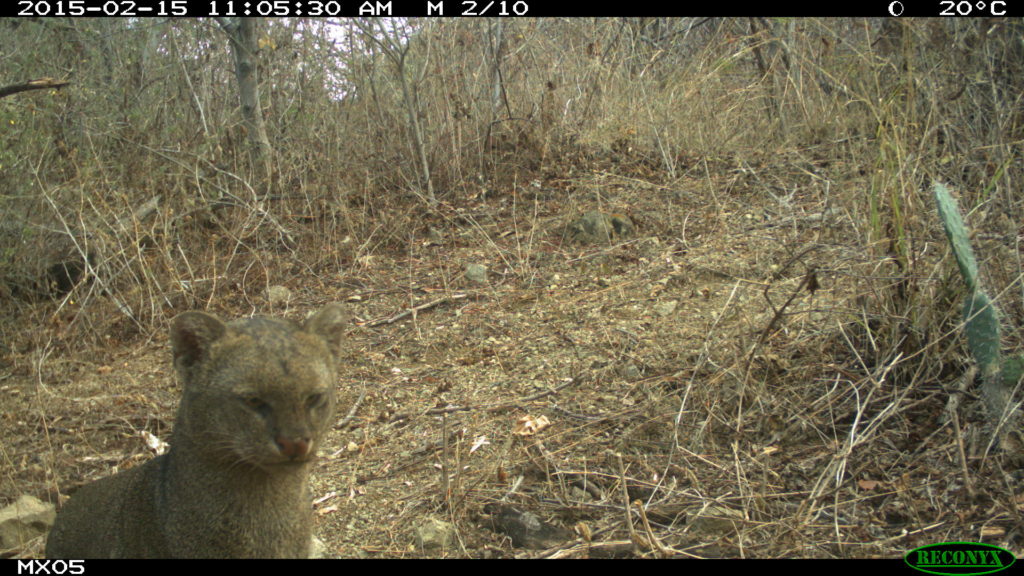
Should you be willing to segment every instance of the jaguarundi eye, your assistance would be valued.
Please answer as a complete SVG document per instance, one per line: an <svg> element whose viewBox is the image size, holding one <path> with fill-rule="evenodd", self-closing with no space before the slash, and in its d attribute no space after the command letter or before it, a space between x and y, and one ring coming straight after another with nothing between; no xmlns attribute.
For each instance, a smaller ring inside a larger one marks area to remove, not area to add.
<svg viewBox="0 0 1024 576"><path fill-rule="evenodd" d="M269 405L258 396L243 396L242 399L245 405L254 410L261 413L265 413L269 409Z"/></svg>
<svg viewBox="0 0 1024 576"><path fill-rule="evenodd" d="M324 404L326 397L324 394L321 393L312 394L306 398L306 403L307 407L311 408L318 407Z"/></svg>

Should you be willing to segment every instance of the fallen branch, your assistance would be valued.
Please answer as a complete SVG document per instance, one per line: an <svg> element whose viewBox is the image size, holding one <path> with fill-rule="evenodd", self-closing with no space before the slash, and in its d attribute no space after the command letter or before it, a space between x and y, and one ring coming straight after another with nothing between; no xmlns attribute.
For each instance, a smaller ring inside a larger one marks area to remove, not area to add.
<svg viewBox="0 0 1024 576"><path fill-rule="evenodd" d="M70 84L66 81L58 81L51 78L41 78L36 80L0 87L0 98L26 91L47 89L52 88L58 89Z"/></svg>

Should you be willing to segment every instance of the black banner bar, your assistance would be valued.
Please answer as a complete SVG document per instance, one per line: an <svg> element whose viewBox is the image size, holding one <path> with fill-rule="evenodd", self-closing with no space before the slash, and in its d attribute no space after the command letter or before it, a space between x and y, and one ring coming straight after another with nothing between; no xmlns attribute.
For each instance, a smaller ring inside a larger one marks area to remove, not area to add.
<svg viewBox="0 0 1024 576"><path fill-rule="evenodd" d="M9 0L2 3L2 16L39 17L213 17L351 17L355 16L446 17L720 17L728 16L801 17L853 16L862 17L974 16L981 17L1010 17L1018 14L1018 0L893 0L808 2L804 1L761 3L720 1L712 2L691 2L616 0L601 2L577 0L94 0Z"/></svg>

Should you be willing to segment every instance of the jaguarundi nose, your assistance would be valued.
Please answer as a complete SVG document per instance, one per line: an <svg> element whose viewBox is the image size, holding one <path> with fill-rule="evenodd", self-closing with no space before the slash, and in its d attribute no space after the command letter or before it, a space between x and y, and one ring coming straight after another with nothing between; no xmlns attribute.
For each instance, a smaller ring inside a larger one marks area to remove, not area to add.
<svg viewBox="0 0 1024 576"><path fill-rule="evenodd" d="M310 452L310 438L302 438L292 439L282 436L278 436L275 440L282 454L292 460L305 457Z"/></svg>

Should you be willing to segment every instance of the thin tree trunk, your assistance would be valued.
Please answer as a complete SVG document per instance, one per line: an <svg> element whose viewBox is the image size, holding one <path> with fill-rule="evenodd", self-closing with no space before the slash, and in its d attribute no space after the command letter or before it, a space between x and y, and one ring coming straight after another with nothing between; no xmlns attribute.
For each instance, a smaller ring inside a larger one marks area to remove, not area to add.
<svg viewBox="0 0 1024 576"><path fill-rule="evenodd" d="M269 191L273 182L273 151L267 135L260 102L258 76L255 58L257 50L257 23L255 18L240 18L234 21L225 18L217 20L229 36L239 90L240 105L244 124L248 133L250 153L254 166L262 167L264 182L264 193Z"/></svg>

